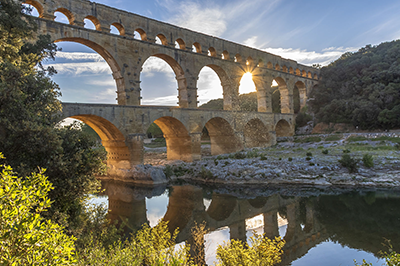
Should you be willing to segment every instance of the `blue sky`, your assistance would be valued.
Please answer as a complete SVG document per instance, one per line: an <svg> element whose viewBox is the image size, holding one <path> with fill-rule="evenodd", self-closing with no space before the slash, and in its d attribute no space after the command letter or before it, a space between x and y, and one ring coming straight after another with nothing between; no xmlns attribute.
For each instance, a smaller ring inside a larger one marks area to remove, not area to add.
<svg viewBox="0 0 400 266"><path fill-rule="evenodd" d="M195 1L161 0L133 1L123 0L100 0L96 2L120 9L222 38L280 55L307 65L317 63L325 65L334 60L347 51L354 51L368 44L374 45L400 38L400 1L388 0L373 1L365 0L348 1L282 0L255 0L251 1L223 0L216 1L200 0ZM53 78L61 87L62 101L74 102L115 103L116 87L109 68L105 62L91 50L81 45L70 43L57 43L62 49L55 62L48 62L56 67L58 74ZM177 87L172 69L160 59L150 59L145 63L141 78L143 104L159 104L176 105ZM200 104L209 100L222 97L222 89L215 73L206 67L201 72L198 84ZM164 89L160 89L162 83ZM57 20L62 19L59 15Z"/></svg>

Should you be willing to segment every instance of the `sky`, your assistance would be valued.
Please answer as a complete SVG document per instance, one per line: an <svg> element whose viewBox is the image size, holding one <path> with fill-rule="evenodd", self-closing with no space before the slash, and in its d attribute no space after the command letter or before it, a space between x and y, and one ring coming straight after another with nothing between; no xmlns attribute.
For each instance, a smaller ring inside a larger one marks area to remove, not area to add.
<svg viewBox="0 0 400 266"><path fill-rule="evenodd" d="M306 65L318 64L327 65L348 51L355 51L368 44L376 45L382 42L400 39L400 1L390 0L340 0L330 1L302 0L256 0L250 1L228 0L149 0L145 1L111 0L100 0L96 2L147 17L218 37L292 59ZM63 50L57 56L55 61L47 62L55 67L59 73L52 78L60 86L62 95L61 100L67 102L108 103L116 103L116 86L111 74L111 70L102 58L91 49L76 43L61 42L56 44ZM177 105L177 84L172 69L161 59L151 57L145 63L141 74L142 104L159 105ZM198 83L198 92L200 105L211 99L222 98L222 89L218 77L210 68L206 67L200 72ZM242 80L239 92L244 93L254 90L254 85L250 79ZM65 22L60 13L56 13L56 21Z"/></svg>

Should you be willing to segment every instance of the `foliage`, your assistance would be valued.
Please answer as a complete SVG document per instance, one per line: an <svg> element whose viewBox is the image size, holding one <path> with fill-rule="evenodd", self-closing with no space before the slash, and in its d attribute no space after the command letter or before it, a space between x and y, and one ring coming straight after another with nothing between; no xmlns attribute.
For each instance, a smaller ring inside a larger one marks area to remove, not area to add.
<svg viewBox="0 0 400 266"><path fill-rule="evenodd" d="M400 127L400 40L383 43L377 46L368 45L356 52L343 54L340 58L328 66L321 69L319 85L311 93L310 98L314 98L310 105L319 122L334 123L351 123L355 126L364 129L384 128L385 129Z"/></svg>
<svg viewBox="0 0 400 266"><path fill-rule="evenodd" d="M78 253L78 265L119 265L191 265L189 253L189 246L185 245L175 248L175 240L178 233L177 229L172 235L168 230L168 222L161 221L158 225L152 228L146 224L137 233L127 240L123 242L119 241L108 247L100 246L93 243L87 245L86 248Z"/></svg>
<svg viewBox="0 0 400 266"><path fill-rule="evenodd" d="M22 176L28 175L41 167L48 169L47 174L49 180L53 185L55 189L49 192L50 199L54 201L45 215L72 227L79 224L79 214L82 210L82 196L94 190L96 183L93 175L100 174L104 169L105 151L99 147L99 143L92 139L76 124L64 128L56 126L60 119L61 103L57 98L60 94L59 88L49 77L56 72L51 68L43 69L41 62L48 58L53 58L57 49L48 36L35 36L35 43L33 39L37 25L27 14L28 10L23 6L21 1L4 0L0 2L1 7L0 12L0 150L3 150L7 158L6 163L10 165Z"/></svg>
<svg viewBox="0 0 400 266"><path fill-rule="evenodd" d="M321 152L326 155L327 153L328 155L329 151L330 150L326 149Z"/></svg>
<svg viewBox="0 0 400 266"><path fill-rule="evenodd" d="M281 257L283 253L282 249L285 243L279 236L272 240L263 235L259 235L255 232L250 238L251 246L239 240L232 240L222 246L218 246L217 251L217 258L221 263L216 265L244 265L242 266L251 265L275 265L281 262Z"/></svg>
<svg viewBox="0 0 400 266"><path fill-rule="evenodd" d="M206 168L202 166L200 171L199 174L200 177L207 180L210 179L214 179L216 178L212 172L208 169L206 169Z"/></svg>
<svg viewBox="0 0 400 266"><path fill-rule="evenodd" d="M388 247L389 252L385 251L386 252L380 252L383 256L385 260L386 266L396 266L400 265L400 254L394 251L392 245L391 245L389 240L386 240L387 244L387 249ZM359 264L355 261L354 260L355 266L371 266L374 264L366 262L367 261L363 259L363 260L362 264Z"/></svg>
<svg viewBox="0 0 400 266"><path fill-rule="evenodd" d="M159 128L157 124L153 123L152 123L147 130L146 133L147 134L149 138L161 138L163 137L163 133L161 129Z"/></svg>
<svg viewBox="0 0 400 266"><path fill-rule="evenodd" d="M49 191L53 189L52 185L43 174L43 169L39 172L23 178L15 177L10 166L1 165L2 171L0 175L0 262L1 265L69 265L75 261L74 256L74 237L70 237L65 234L62 227L50 221L46 221L41 215L50 207L50 201L47 195ZM3 158L1 152L0 158Z"/></svg>
<svg viewBox="0 0 400 266"><path fill-rule="evenodd" d="M366 137L362 136L352 136L346 139L348 140L346 141L350 142L363 141L368 140Z"/></svg>
<svg viewBox="0 0 400 266"><path fill-rule="evenodd" d="M326 136L325 141L337 141L341 140L343 136L341 135L331 135L327 137Z"/></svg>
<svg viewBox="0 0 400 266"><path fill-rule="evenodd" d="M342 166L347 168L351 174L358 171L358 167L357 166L358 160L357 160L350 156L350 154L346 153L344 153L339 161L339 162Z"/></svg>
<svg viewBox="0 0 400 266"><path fill-rule="evenodd" d="M245 94L241 94L238 99L241 112L242 111L257 111L258 107L257 98L257 93L255 92L250 92L252 93ZM223 99L214 99L200 106L199 108L217 110L223 110ZM272 97L272 108L274 113L280 113L281 108L280 105L280 94L279 89L276 88L273 92Z"/></svg>
<svg viewBox="0 0 400 266"><path fill-rule="evenodd" d="M307 156L312 157L313 156L311 152L307 152L306 155Z"/></svg>
<svg viewBox="0 0 400 266"><path fill-rule="evenodd" d="M368 154L364 154L363 158L362 159L364 166L370 168L374 166L373 159L372 155Z"/></svg>
<svg viewBox="0 0 400 266"><path fill-rule="evenodd" d="M296 143L304 143L319 142L322 140L321 137L315 136L312 136L304 138L299 138L294 141Z"/></svg>
<svg viewBox="0 0 400 266"><path fill-rule="evenodd" d="M310 115L304 112L299 112L301 113L298 113L295 120L296 128L306 126L309 121L312 121L313 117Z"/></svg>

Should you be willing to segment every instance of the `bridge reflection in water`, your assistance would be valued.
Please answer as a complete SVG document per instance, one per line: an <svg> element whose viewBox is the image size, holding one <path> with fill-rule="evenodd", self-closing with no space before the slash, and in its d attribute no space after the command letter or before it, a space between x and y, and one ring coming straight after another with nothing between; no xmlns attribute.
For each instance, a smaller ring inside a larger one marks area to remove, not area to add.
<svg viewBox="0 0 400 266"><path fill-rule="evenodd" d="M229 228L229 238L246 241L246 222L255 217L262 217L258 231L264 232L268 238L279 236L279 229L278 218L282 217L286 224L286 233L282 236L286 242L283 259L281 265L288 265L307 254L309 250L321 243L331 240L353 249L363 250L378 257L379 251L384 248L381 244L385 238L391 239L395 250L400 251L400 193L383 191L358 193L354 192L347 192L339 196L334 194L329 195L321 192L305 193L309 196L285 196L276 192L268 191L261 194L269 196L243 196L237 197L238 193L222 192L210 192L199 187L188 185L174 186L168 188L169 196L167 210L163 218L168 221L170 230L178 228L180 232L177 237L177 242L193 243L192 228L195 224L206 223L206 229L212 232L224 228ZM114 182L103 182L109 202L109 217L113 220L128 219L129 227L134 230L140 229L141 225L148 222L146 203L146 198L158 196L165 192L166 187L136 187ZM205 260L204 246L201 250L192 251L201 257ZM204 203L204 198L208 198L209 205Z"/></svg>

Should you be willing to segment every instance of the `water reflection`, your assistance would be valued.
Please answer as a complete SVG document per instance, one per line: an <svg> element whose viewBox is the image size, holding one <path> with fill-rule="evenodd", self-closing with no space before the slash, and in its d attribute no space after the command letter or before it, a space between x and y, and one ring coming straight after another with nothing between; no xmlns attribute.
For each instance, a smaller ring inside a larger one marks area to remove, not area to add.
<svg viewBox="0 0 400 266"><path fill-rule="evenodd" d="M137 230L144 222L154 226L156 220L162 217L169 222L169 229L172 231L179 227L177 242L192 242L191 227L206 221L206 228L211 232L204 236L205 244L202 250L192 251L202 256L203 260L210 264L215 260L215 250L217 245L230 239L236 239L247 241L253 230L259 233L264 233L271 238L279 235L286 240L282 265L310 265L310 261L322 263L329 261L333 265L353 265L353 259L364 258L376 263L384 238L391 239L395 250L400 252L400 193L387 191L352 192L346 191L307 191L303 193L287 190L266 190L259 196L240 195L236 192L210 190L190 185L166 187L136 187L114 182L103 183L109 202L109 217L113 220L127 219L131 230Z"/></svg>

